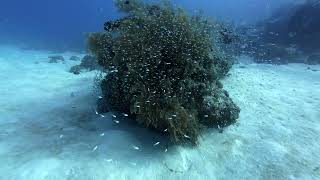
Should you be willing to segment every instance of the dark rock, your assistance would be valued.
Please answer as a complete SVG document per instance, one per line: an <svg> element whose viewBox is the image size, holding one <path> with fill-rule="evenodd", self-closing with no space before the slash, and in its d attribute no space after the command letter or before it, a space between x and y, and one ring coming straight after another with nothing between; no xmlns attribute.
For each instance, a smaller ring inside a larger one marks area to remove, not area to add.
<svg viewBox="0 0 320 180"><path fill-rule="evenodd" d="M70 72L76 75L80 74L82 69L83 68L79 65L74 65L76 66L72 66L69 71Z"/></svg>
<svg viewBox="0 0 320 180"><path fill-rule="evenodd" d="M79 61L81 59L77 56L71 56L69 60L75 61Z"/></svg>
<svg viewBox="0 0 320 180"><path fill-rule="evenodd" d="M110 111L110 107L107 101L105 101L107 100L103 98L99 98L97 101L97 109L96 109L99 114L101 114L106 113Z"/></svg>
<svg viewBox="0 0 320 180"><path fill-rule="evenodd" d="M81 61L80 67L81 66L86 69L90 71L97 69L100 66L97 64L97 60L96 57L89 55L86 55L86 57L85 55Z"/></svg>
<svg viewBox="0 0 320 180"><path fill-rule="evenodd" d="M240 109L232 100L229 96L229 95L226 91L222 89L217 89L214 95L207 96L204 98L204 102L202 103L200 117L201 115L201 123L207 125L205 126L214 127L224 127L229 125L233 123L237 119L239 118Z"/></svg>
<svg viewBox="0 0 320 180"><path fill-rule="evenodd" d="M320 64L320 54L313 54L311 55L306 59L305 64L314 65Z"/></svg>
<svg viewBox="0 0 320 180"><path fill-rule="evenodd" d="M59 61L64 62L65 61L64 57L60 55L55 55L57 56L48 56L49 60L49 63L58 63Z"/></svg>
<svg viewBox="0 0 320 180"><path fill-rule="evenodd" d="M81 61L81 64L77 65L74 66L70 68L69 72L70 72L77 75L81 73L83 71L92 71L98 69L99 69L99 64L98 66L97 60L94 56L86 55L86 57L85 55Z"/></svg>

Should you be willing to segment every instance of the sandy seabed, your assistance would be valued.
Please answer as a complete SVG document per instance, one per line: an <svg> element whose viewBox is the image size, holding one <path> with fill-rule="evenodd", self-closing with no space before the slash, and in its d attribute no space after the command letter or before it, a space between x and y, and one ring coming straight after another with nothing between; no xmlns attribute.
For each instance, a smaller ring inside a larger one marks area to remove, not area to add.
<svg viewBox="0 0 320 180"><path fill-rule="evenodd" d="M242 57L239 64L236 64L223 82L230 95L242 109L237 123L227 128L221 133L213 129L204 132L197 147L167 146L167 139L132 123L121 114L109 113L101 115L95 113L95 103L99 94L94 86L94 78L97 72L91 72L74 75L68 72L69 67L80 62L68 61L69 57L76 54L69 52L63 53L67 63L48 64L48 57L52 52L23 50L10 47L0 47L0 180L11 180L74 179L78 180L133 179L211 179L266 179L320 179L320 66L310 66L302 64L272 65L250 63L249 58Z"/></svg>

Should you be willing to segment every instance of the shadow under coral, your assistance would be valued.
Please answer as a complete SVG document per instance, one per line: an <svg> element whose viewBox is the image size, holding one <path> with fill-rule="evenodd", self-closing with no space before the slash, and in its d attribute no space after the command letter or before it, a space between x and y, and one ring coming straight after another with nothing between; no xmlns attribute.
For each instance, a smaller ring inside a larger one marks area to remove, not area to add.
<svg viewBox="0 0 320 180"><path fill-rule="evenodd" d="M0 157L8 162L10 167L13 168L37 159L46 158L54 158L62 160L80 161L87 159L91 161L98 160L116 161L120 163L126 163L131 162L143 164L152 161L156 157L158 158L165 154L169 140L164 136L145 128L139 126L132 120L120 114L113 113L99 114L95 114L95 103L92 96L87 94L70 98L62 103L53 102L57 100L51 100L56 106L48 110L34 113L27 113L15 123L7 124L7 132L0 136L1 141L0 146L4 145L7 146L5 152L6 157Z"/></svg>

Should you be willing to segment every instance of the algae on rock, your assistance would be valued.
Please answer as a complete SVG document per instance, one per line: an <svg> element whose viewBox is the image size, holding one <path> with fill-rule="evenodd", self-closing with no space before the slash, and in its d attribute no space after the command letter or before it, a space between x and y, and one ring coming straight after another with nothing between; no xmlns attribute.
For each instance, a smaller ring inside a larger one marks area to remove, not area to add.
<svg viewBox="0 0 320 180"><path fill-rule="evenodd" d="M225 54L219 45L225 37L221 33L224 29L220 23L211 22L201 16L190 16L181 9L175 8L166 3L148 4L138 0L116 0L115 2L118 8L127 15L119 20L105 22L105 32L93 33L88 38L89 49L97 58L99 64L109 72L101 83L103 98L102 104L110 110L130 114L133 119L147 127L152 128L161 132L168 133L173 142L189 142L196 143L201 129L205 127L222 127L230 124L237 119L240 110L233 102L226 91L222 89L221 78L226 75L231 67L233 59L230 55Z"/></svg>

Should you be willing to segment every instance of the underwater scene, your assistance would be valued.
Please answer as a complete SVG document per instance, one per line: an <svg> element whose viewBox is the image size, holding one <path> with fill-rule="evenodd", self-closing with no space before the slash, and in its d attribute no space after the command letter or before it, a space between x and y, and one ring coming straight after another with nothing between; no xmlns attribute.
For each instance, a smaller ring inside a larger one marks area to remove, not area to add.
<svg viewBox="0 0 320 180"><path fill-rule="evenodd" d="M0 7L0 180L209 180L320 180L320 0L115 0L54 0L50 1L32 0L2 0Z"/></svg>

